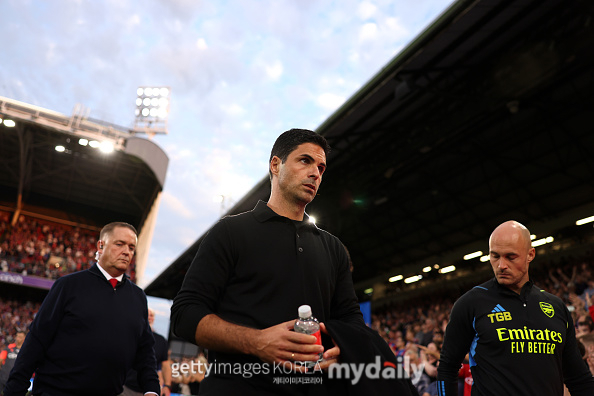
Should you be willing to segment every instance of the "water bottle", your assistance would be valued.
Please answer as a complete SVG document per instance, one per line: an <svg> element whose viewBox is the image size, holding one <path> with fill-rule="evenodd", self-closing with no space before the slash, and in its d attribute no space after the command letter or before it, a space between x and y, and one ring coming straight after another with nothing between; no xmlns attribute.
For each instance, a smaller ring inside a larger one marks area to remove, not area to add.
<svg viewBox="0 0 594 396"><path fill-rule="evenodd" d="M319 321L314 317L312 315L311 307L308 305L301 305L298 310L299 319L296 320L294 327L294 331L300 333L311 335L314 335L316 338L316 344L322 345L321 341L321 337ZM313 368L317 362L321 360L323 354L320 352L318 361L312 361L304 362L304 366L307 368Z"/></svg>

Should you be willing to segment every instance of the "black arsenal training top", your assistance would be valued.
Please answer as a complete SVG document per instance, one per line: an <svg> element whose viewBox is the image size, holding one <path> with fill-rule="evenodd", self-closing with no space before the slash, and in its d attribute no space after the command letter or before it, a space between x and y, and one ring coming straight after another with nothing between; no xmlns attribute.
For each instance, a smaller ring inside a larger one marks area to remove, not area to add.
<svg viewBox="0 0 594 396"><path fill-rule="evenodd" d="M530 395L549 396L559 396L563 394L563 382L567 384L572 396L594 395L594 379L578 350L574 325L566 306L559 298L535 286L532 281L526 283L518 294L500 285L495 278L470 290L455 303L445 335L438 371L438 387L440 396L457 396L457 382L459 367L468 352L474 384L472 390L472 396Z"/></svg>

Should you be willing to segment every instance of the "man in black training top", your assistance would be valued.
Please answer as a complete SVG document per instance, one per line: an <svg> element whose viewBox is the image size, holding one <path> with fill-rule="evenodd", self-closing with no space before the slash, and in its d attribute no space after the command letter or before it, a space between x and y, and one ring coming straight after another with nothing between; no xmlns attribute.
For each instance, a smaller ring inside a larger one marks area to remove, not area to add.
<svg viewBox="0 0 594 396"><path fill-rule="evenodd" d="M490 261L495 275L494 279L474 288L461 297L454 305L446 331L438 371L438 387L440 396L456 396L458 373L462 361L468 352L474 383L472 389L472 396L500 395L515 395L562 396L564 381L572 396L594 396L594 380L581 356L577 347L574 324L565 305L559 298L542 290L533 284L528 275L529 264L535 258L535 250L531 245L530 233L526 227L516 221L507 221L493 231L489 240Z"/></svg>

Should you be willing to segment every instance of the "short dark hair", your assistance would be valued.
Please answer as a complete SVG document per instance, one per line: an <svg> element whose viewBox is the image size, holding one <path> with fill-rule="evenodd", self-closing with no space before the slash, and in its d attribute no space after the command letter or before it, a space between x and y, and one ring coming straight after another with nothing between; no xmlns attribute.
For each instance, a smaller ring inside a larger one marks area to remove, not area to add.
<svg viewBox="0 0 594 396"><path fill-rule="evenodd" d="M317 133L310 130L293 128L282 133L276 140L272 148L269 160L269 166L274 156L280 158L282 163L285 163L289 155L300 145L306 143L312 143L318 145L324 150L326 157L327 157L330 151L330 146L324 137ZM270 179L272 180L272 173L269 168Z"/></svg>
<svg viewBox="0 0 594 396"><path fill-rule="evenodd" d="M123 222L113 222L104 226L100 232L100 240L103 240L104 236L108 234L111 234L115 228L120 227L128 228L134 232L137 237L138 233L134 226L130 225L129 223Z"/></svg>

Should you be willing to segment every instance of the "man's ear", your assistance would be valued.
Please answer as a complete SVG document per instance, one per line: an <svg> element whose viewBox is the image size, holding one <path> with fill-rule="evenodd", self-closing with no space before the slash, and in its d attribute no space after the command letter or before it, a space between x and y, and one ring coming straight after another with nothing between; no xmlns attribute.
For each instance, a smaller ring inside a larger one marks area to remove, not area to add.
<svg viewBox="0 0 594 396"><path fill-rule="evenodd" d="M528 253L528 262L530 262L534 259L536 254L534 246L533 248L532 246Z"/></svg>
<svg viewBox="0 0 594 396"><path fill-rule="evenodd" d="M278 176L280 168L280 166L282 162L280 158L274 155L270 162L270 172L274 175Z"/></svg>

